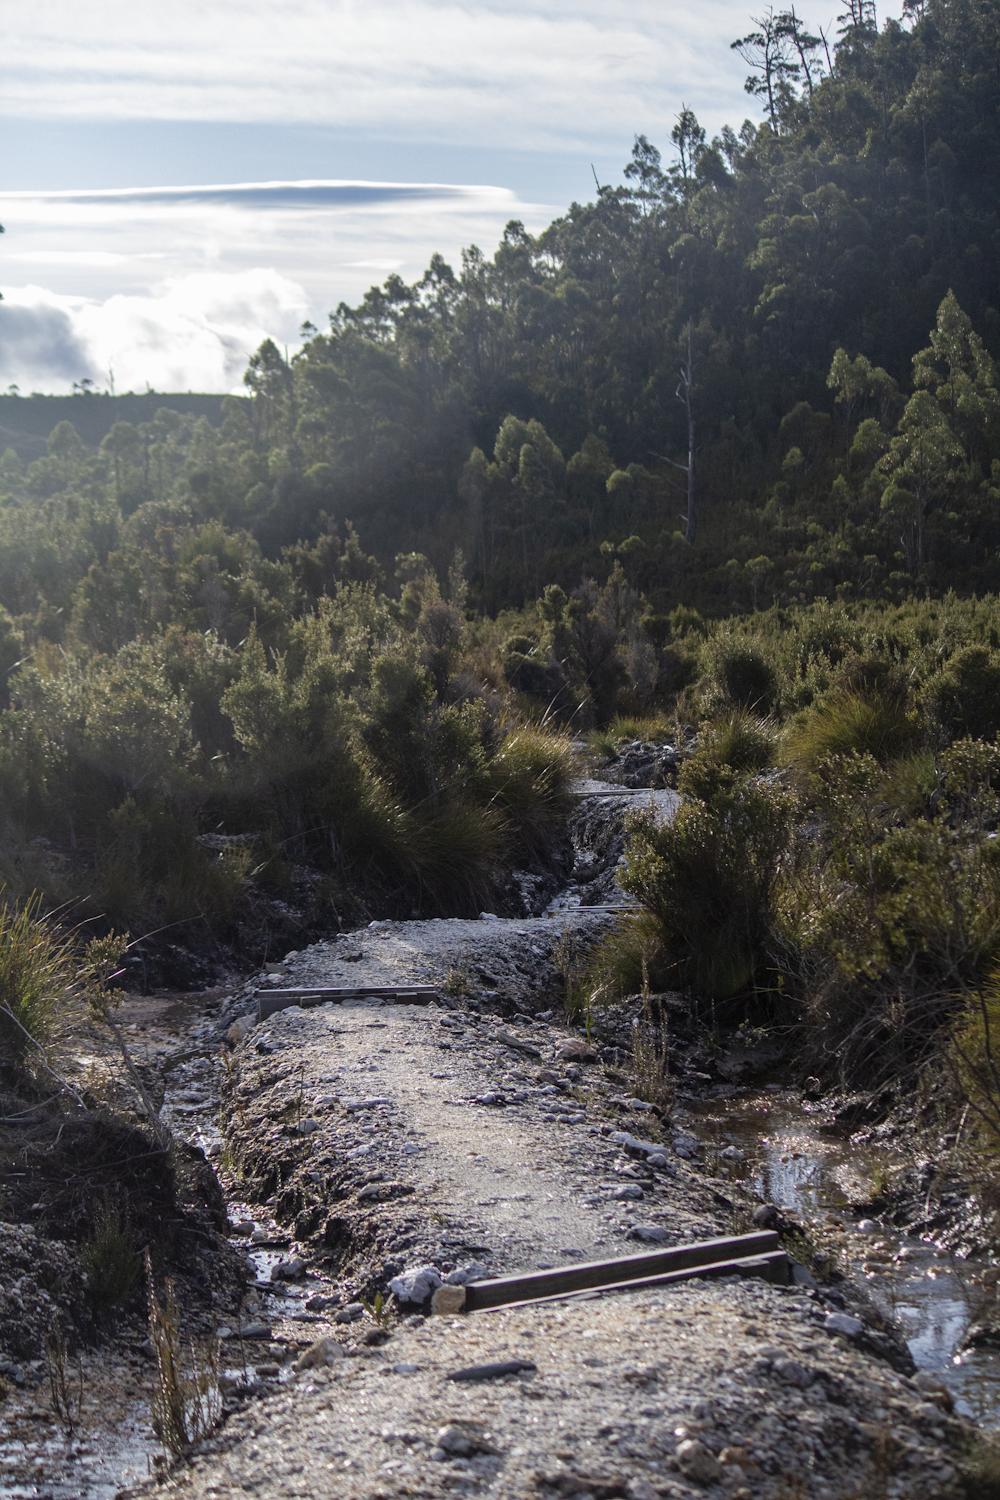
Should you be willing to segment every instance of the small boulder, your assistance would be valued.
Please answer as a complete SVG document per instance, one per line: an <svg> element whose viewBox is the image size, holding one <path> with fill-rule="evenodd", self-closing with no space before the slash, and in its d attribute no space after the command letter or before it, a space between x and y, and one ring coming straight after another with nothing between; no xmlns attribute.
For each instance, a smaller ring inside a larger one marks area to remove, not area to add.
<svg viewBox="0 0 1000 1500"><path fill-rule="evenodd" d="M294 1366L296 1372L332 1365L345 1357L342 1345L333 1336L326 1336L317 1340L299 1357Z"/></svg>
<svg viewBox="0 0 1000 1500"><path fill-rule="evenodd" d="M700 1483L713 1483L720 1477L722 1467L716 1457L704 1443L697 1439L686 1439L678 1445L675 1456L681 1473L686 1477Z"/></svg>
<svg viewBox="0 0 1000 1500"><path fill-rule="evenodd" d="M432 1265L424 1265L405 1271L390 1281L390 1290L401 1303L424 1304L442 1284L443 1279L438 1269Z"/></svg>

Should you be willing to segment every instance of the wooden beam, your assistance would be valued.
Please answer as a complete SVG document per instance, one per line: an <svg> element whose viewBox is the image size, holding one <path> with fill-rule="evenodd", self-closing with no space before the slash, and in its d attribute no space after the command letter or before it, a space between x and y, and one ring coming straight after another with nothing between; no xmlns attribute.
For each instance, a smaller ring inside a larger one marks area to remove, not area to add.
<svg viewBox="0 0 1000 1500"><path fill-rule="evenodd" d="M355 998L383 998L425 1004L438 997L436 986L402 985L393 986L359 985L340 987L275 989L261 989L254 991L258 1009L258 1020L263 1020L284 1009L294 1006L308 1008Z"/></svg>
<svg viewBox="0 0 1000 1500"><path fill-rule="evenodd" d="M748 1235L718 1238L615 1259L570 1265L550 1270L516 1274L472 1283L467 1287L466 1310L472 1311L516 1302L536 1300L667 1276L680 1272L699 1274L702 1269L768 1255L780 1251L776 1231L759 1231Z"/></svg>
<svg viewBox="0 0 1000 1500"><path fill-rule="evenodd" d="M787 1285L789 1281L789 1257L782 1251L775 1251L765 1255L740 1259L729 1259L706 1265L690 1267L660 1274L613 1282L603 1286L539 1297L526 1298L518 1302L493 1304L488 1308L480 1308L473 1303L471 1310L489 1311L502 1307L506 1308L535 1305L542 1303L590 1298L614 1291L635 1291L697 1278L717 1279L726 1276L737 1275L743 1278L759 1278L778 1285ZM477 1283L467 1288L466 1311L470 1310L468 1294Z"/></svg>

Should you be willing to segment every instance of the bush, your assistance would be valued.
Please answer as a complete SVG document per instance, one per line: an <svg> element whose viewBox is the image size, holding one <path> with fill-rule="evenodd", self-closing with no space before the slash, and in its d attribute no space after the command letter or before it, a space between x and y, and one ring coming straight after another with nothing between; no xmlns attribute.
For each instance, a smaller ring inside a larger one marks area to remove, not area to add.
<svg viewBox="0 0 1000 1500"><path fill-rule="evenodd" d="M920 720L895 698L847 691L830 694L790 735L787 744L787 755L791 762L808 771L815 772L823 761L831 757L853 754L870 755L882 766L913 748L921 734Z"/></svg>
<svg viewBox="0 0 1000 1500"><path fill-rule="evenodd" d="M748 987L767 961L773 934L773 900L781 860L790 840L795 799L783 789L737 778L730 768L721 768L709 800L698 799L683 805L671 824L659 825L646 813L633 815L622 885L658 922L663 949L682 985L711 998L727 998Z"/></svg>
<svg viewBox="0 0 1000 1500"><path fill-rule="evenodd" d="M942 724L952 735L982 738L994 735L1000 728L1000 653L980 644L972 644L955 653L945 669L931 681L928 694L929 700Z"/></svg>
<svg viewBox="0 0 1000 1500"><path fill-rule="evenodd" d="M712 654L712 675L724 700L737 709L751 710L766 714L776 706L778 693L778 679L774 668L765 656L744 641L724 637Z"/></svg>
<svg viewBox="0 0 1000 1500"><path fill-rule="evenodd" d="M758 771L773 763L778 737L776 728L770 721L759 718L744 710L734 710L714 722L703 725L700 732L698 750L682 766L678 779L678 788L684 794L708 800L716 784L718 768L727 767L740 772Z"/></svg>
<svg viewBox="0 0 1000 1500"><path fill-rule="evenodd" d="M72 969L69 945L58 937L40 915L40 898L34 896L20 909L7 901L0 905L0 1058L17 1062L41 1046L52 1036L67 1005Z"/></svg>

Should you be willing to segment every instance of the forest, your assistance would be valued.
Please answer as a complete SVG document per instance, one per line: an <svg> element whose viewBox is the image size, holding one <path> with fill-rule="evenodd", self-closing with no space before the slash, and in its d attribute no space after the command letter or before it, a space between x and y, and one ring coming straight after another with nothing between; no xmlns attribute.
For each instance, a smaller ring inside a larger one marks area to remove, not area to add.
<svg viewBox="0 0 1000 1500"><path fill-rule="evenodd" d="M144 421L73 422L94 396L70 397L39 458L0 457L0 870L8 896L96 932L149 934L132 959L150 983L177 979L168 953L178 946L207 964L265 957L267 943L377 917L510 911L512 871L556 872L576 753L603 764L634 738L682 745L683 811L667 830L637 820L624 880L646 915L622 928L584 990L684 989L753 1023L802 1026L815 1068L857 1078L916 1066L961 1023L960 1070L981 1070L985 1114L1000 1107L982 1016L1000 1008L991 976L1000 957L1000 385L1000 51L996 0L907 0L903 19L878 26L870 0L856 0L833 41L772 10L738 44L765 117L711 139L685 108L661 150L638 136L621 187L604 187L534 237L513 221L492 257L471 246L456 269L437 256L414 286L394 276L314 329L291 362L267 341L248 364L245 398L223 398L217 421L163 401Z"/></svg>

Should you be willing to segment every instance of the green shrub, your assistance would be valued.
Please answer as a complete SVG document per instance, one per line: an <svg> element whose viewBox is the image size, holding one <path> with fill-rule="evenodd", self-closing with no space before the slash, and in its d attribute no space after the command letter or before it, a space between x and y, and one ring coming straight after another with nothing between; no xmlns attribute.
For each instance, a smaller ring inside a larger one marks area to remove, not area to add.
<svg viewBox="0 0 1000 1500"><path fill-rule="evenodd" d="M34 896L20 908L6 901L0 907L0 1058L14 1061L23 1059L50 1039L69 1006L69 988L72 976L71 952L68 943L58 937L40 914L40 897Z"/></svg>
<svg viewBox="0 0 1000 1500"><path fill-rule="evenodd" d="M744 709L766 714L776 708L778 693L778 679L774 666L760 651L744 640L725 637L716 646L711 657L711 672L718 689L724 700L737 709Z"/></svg>
<svg viewBox="0 0 1000 1500"><path fill-rule="evenodd" d="M805 770L815 772L822 762L832 757L852 754L869 755L882 766L913 749L920 736L922 727L918 718L896 699L848 691L832 693L790 733L786 747L789 760Z"/></svg>
<svg viewBox="0 0 1000 1500"><path fill-rule="evenodd" d="M681 985L713 999L731 996L750 985L768 958L773 926L773 900L781 860L789 844L795 799L783 789L737 778L730 768L722 767L710 799L685 803L670 824L657 824L649 814L634 814L622 885L658 921L664 953L673 961Z"/></svg>
<svg viewBox="0 0 1000 1500"><path fill-rule="evenodd" d="M972 644L955 653L947 665L930 683L928 693L929 700L941 722L951 735L981 738L994 735L1000 728L1000 653L982 644Z"/></svg>
<svg viewBox="0 0 1000 1500"><path fill-rule="evenodd" d="M678 779L678 788L684 794L708 799L716 780L716 768L726 766L741 772L759 771L773 763L779 735L773 722L758 717L745 710L732 710L715 721L701 726L698 749L682 766Z"/></svg>

